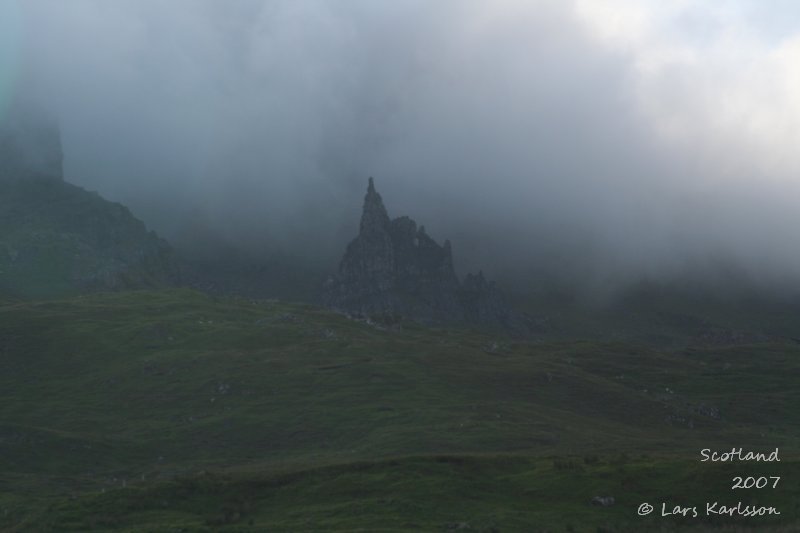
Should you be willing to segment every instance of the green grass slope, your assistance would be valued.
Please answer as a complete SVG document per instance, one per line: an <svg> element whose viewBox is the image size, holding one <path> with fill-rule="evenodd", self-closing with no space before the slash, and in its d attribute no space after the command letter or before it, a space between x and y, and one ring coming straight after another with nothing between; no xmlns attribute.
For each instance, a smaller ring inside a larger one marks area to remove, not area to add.
<svg viewBox="0 0 800 533"><path fill-rule="evenodd" d="M622 343L565 342L529 343L464 331L427 329L409 324L399 330L376 327L309 306L211 297L187 290L94 294L55 302L0 302L0 529L11 531L448 531L674 531L711 527L729 531L795 531L799 522L800 346L791 342L695 348L673 353ZM738 501L779 508L780 517L637 517L640 503L700 506L715 500L735 506ZM780 464L700 464L700 449L728 450L733 447L766 451L781 447ZM782 476L778 488L731 490L733 476ZM611 507L590 506L591 497L611 495L617 502Z"/></svg>
<svg viewBox="0 0 800 533"><path fill-rule="evenodd" d="M601 301L591 302L568 293L513 293L516 306L534 318L536 325L536 334L542 339L553 340L588 339L640 344L673 350L680 350L693 345L741 345L769 342L800 342L800 294L790 287L779 293L744 282L728 284L721 288L696 283L692 284L676 282L642 283L631 286Z"/></svg>

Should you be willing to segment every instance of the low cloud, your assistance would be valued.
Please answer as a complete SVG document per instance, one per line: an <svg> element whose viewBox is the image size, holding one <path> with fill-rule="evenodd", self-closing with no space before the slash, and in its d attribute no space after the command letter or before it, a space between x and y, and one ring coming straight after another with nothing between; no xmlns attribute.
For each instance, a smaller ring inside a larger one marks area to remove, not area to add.
<svg viewBox="0 0 800 533"><path fill-rule="evenodd" d="M786 20L796 20L800 10L791 3L726 2L586 1L325 1L95 0L2 2L4 10L20 7L18 69L58 112L62 126L67 179L125 203L173 241L210 228L226 241L257 251L279 251L335 264L340 248L354 232L366 178L373 174L391 213L415 216L435 238L452 240L460 271L477 268L522 282L552 276L597 290L612 289L640 279L714 278L722 269L765 286L782 287L800 282L800 248L795 243L800 155L800 36Z"/></svg>

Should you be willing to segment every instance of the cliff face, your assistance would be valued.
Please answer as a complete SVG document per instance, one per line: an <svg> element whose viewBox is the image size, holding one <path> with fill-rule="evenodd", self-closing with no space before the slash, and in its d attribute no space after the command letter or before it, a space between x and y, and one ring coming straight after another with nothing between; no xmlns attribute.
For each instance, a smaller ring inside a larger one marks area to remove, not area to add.
<svg viewBox="0 0 800 533"><path fill-rule="evenodd" d="M81 291L155 287L172 284L178 279L178 269L168 244L151 232L122 205L106 201L97 195L63 181L61 141L57 123L32 106L16 106L0 123L0 293L26 297L54 297Z"/></svg>
<svg viewBox="0 0 800 533"><path fill-rule="evenodd" d="M323 289L322 301L327 306L353 314L369 316L401 316L429 324L444 323L461 323L519 329L522 322L518 316L506 306L501 293L481 275L469 275L462 284L455 273L450 242L440 245L427 235L423 226L418 227L412 219L405 217L390 219L382 200L370 178L361 219L359 235L348 245L337 274L328 279Z"/></svg>
<svg viewBox="0 0 800 533"><path fill-rule="evenodd" d="M62 168L63 156L59 126L56 120L34 104L19 100L11 108L6 115L0 118L0 180L39 179L48 179L63 180L63 172Z"/></svg>

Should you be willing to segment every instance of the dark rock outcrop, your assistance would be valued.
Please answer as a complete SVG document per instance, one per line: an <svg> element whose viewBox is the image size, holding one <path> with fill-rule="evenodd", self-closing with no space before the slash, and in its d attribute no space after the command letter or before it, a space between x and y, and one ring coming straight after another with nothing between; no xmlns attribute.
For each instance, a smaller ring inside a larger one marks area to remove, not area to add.
<svg viewBox="0 0 800 533"><path fill-rule="evenodd" d="M55 297L77 292L137 288L151 288L172 285L178 281L178 268L172 250L166 242L150 231L122 205L104 200L100 196L60 180L23 180L0 182L0 292L25 297Z"/></svg>
<svg viewBox="0 0 800 533"><path fill-rule="evenodd" d="M359 235L348 245L337 274L329 278L323 287L322 304L350 314L374 317L402 317L429 324L452 324L463 323L480 326L495 327L521 332L525 329L524 320L506 305L503 296L493 283L487 282L482 273L470 275L461 283L455 273L450 242L440 245L427 235L424 226L418 226L409 216L391 219L370 177L361 219Z"/></svg>

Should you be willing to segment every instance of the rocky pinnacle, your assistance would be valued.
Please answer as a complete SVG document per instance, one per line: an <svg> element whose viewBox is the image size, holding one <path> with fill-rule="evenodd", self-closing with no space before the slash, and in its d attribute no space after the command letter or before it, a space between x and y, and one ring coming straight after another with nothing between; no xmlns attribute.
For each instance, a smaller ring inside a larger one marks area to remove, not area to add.
<svg viewBox="0 0 800 533"><path fill-rule="evenodd" d="M337 273L329 278L323 288L321 301L326 306L351 314L362 316L403 318L430 324L456 324L460 323L509 329L521 329L522 319L507 307L500 292L480 274L476 276L468 275L462 284L455 273L451 245L449 239L441 246L427 234L425 228L406 216L390 219L381 197L375 187L373 178L369 178L358 234L347 247Z"/></svg>

